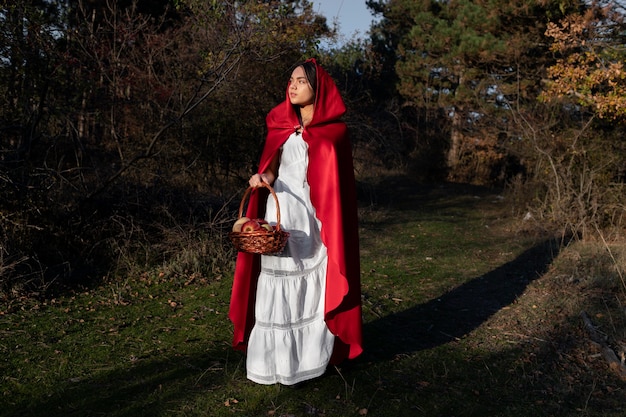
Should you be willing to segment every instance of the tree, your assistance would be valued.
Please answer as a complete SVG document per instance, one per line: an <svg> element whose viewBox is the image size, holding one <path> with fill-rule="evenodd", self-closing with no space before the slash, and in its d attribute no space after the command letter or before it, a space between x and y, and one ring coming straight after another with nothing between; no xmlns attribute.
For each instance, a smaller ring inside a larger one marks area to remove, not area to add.
<svg viewBox="0 0 626 417"><path fill-rule="evenodd" d="M624 31L623 14L615 8L593 4L586 10L566 16L562 20L548 23L546 35L553 40L549 45L555 60L547 70L544 89L539 97L541 101L536 104L540 111L532 112L530 108L516 110L512 115L521 127L523 140L518 147L529 168L524 187L533 191L533 198L528 205L530 211L544 227L554 226L565 234L584 239L597 233L610 233L623 228L626 203L624 191L626 155L626 143L624 139L624 96L626 92L622 67L624 59L623 36Z"/></svg>
<svg viewBox="0 0 626 417"><path fill-rule="evenodd" d="M2 26L0 33L0 82L2 118L5 122L3 135L7 142L11 143L13 148L24 150L30 148L33 131L37 131L42 120L50 84L49 75L54 72L58 53L56 49L58 31L62 28L59 24L59 11L53 4L43 0L23 1L5 1L0 8L0 19Z"/></svg>
<svg viewBox="0 0 626 417"><path fill-rule="evenodd" d="M506 152L501 148L503 139L512 134L506 114L512 103L532 102L540 92L543 69L550 63L550 57L546 53L544 32L548 21L578 8L579 2L483 0L479 1L459 0L446 2L426 0L415 1L391 0L383 8L383 26L403 28L398 39L392 38L397 60L395 67L398 78L398 90L408 105L425 110L425 124L436 123L440 128L436 130L448 133L447 165L453 178L459 180L489 181L501 177L502 164L506 164Z"/></svg>
<svg viewBox="0 0 626 417"><path fill-rule="evenodd" d="M596 5L588 9L582 14L573 14L566 17L558 23L550 21L545 34L553 39L550 50L558 56L556 63L548 68L548 83L540 98L544 100L566 100L575 105L582 106L595 114L600 118L622 122L626 121L626 70L623 65L626 59L624 15L613 3L603 7Z"/></svg>
<svg viewBox="0 0 626 417"><path fill-rule="evenodd" d="M324 18L314 13L309 1L209 1L191 0L163 1L75 1L3 3L0 18L4 18L0 89L4 93L0 127L4 133L0 157L0 221L3 225L0 246L0 270L10 264L12 273L2 276L24 276L23 270L38 270L42 282L63 281L79 270L102 276L124 249L150 249L143 259L147 262L164 256L152 242L163 242L162 232L170 222L188 221L189 212L206 214L209 196L214 199L250 172L264 133L264 115L284 94L288 66L315 51L318 39L328 31ZM23 267L14 266L16 258Z"/></svg>

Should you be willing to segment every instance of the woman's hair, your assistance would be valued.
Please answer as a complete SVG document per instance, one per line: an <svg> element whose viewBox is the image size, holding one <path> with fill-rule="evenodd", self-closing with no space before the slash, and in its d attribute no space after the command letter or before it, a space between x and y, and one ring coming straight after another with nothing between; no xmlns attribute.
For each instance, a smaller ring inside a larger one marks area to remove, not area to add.
<svg viewBox="0 0 626 417"><path fill-rule="evenodd" d="M303 67L307 80L311 86L313 91L314 98L317 92L317 86L316 67L314 63L310 61L308 61L298 65Z"/></svg>
<svg viewBox="0 0 626 417"><path fill-rule="evenodd" d="M307 80L311 87L313 92L313 99L316 100L317 88L317 83L316 68L315 63L310 61L306 61L299 64L293 67L294 69L300 66L303 67ZM303 124L302 118L299 106L293 106L296 113L299 121L302 126Z"/></svg>

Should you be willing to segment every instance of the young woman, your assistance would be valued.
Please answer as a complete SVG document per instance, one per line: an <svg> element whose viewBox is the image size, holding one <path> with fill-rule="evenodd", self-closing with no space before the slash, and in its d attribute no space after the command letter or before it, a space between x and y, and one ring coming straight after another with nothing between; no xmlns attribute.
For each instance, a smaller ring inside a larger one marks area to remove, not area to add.
<svg viewBox="0 0 626 417"><path fill-rule="evenodd" d="M345 123L340 120L346 109L338 90L330 75L312 58L295 67L290 77L286 93L286 100L271 110L266 119L268 132L257 173L248 180L251 187L259 187L263 181L273 186L280 204L281 227L290 234L285 250L279 255L256 255L240 252L237 259L229 315L234 325L233 347L247 351L247 377L256 383L292 385L322 375L329 363L336 364L347 358L356 358L362 351L360 273L356 193L351 148ZM272 224L276 224L276 205L272 198L267 199L267 189L261 188L251 192L246 215L251 218L264 218Z"/></svg>

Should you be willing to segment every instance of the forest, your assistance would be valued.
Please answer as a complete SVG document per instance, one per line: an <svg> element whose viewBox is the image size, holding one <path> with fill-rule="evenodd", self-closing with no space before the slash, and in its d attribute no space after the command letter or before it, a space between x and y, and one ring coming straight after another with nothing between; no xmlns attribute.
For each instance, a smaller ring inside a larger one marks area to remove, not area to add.
<svg viewBox="0 0 626 417"><path fill-rule="evenodd" d="M266 113L282 100L292 65L313 56L328 70L339 85L345 101L359 189L383 175L406 175L424 184L451 183L502 189L513 199L517 217L531 219L534 228L555 233L567 239L623 240L626 217L626 134L625 6L622 1L530 0L368 0L366 4L376 18L366 37L337 42L337 27L315 11L311 1L247 0L238 1L188 0L2 0L0 12L0 299L24 296L46 297L69 286L115 280L159 266L170 274L220 274L232 266L233 254L226 237L248 178L254 172L264 138Z"/></svg>

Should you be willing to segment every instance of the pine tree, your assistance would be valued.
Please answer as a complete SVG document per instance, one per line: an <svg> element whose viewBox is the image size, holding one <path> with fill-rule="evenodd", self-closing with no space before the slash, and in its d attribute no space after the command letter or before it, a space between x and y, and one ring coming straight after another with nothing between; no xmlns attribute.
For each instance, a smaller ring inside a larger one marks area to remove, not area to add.
<svg viewBox="0 0 626 417"><path fill-rule="evenodd" d="M509 124L505 114L511 107L534 101L540 91L545 69L552 61L544 34L548 22L580 8L580 3L576 1L523 0L517 1L489 0L391 0L378 6L384 17L381 26L394 34L395 38L389 36L379 44L393 45L398 91L408 105L427 110L431 118L435 117L449 140L447 156L447 164L453 178L467 180L490 177L494 168L503 163L505 154L499 150L499 142L508 136Z"/></svg>

